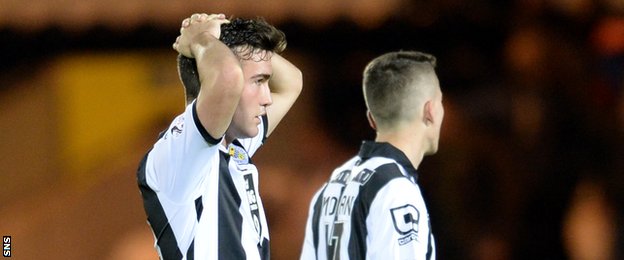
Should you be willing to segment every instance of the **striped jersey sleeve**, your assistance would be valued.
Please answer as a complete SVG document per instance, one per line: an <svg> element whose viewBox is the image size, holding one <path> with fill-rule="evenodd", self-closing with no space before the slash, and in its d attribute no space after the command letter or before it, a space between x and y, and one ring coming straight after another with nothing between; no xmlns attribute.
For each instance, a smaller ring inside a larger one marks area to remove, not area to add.
<svg viewBox="0 0 624 260"><path fill-rule="evenodd" d="M377 196L382 199L373 200L370 206L370 212L377 212L381 214L369 214L365 220L368 233L366 259L377 259L390 256L394 259L435 259L433 250L435 246L430 228L428 212L422 198L419 187L404 178L398 178L390 181L377 192ZM405 196L405 194L413 194L416 196Z"/></svg>
<svg viewBox="0 0 624 260"><path fill-rule="evenodd" d="M216 158L219 152L218 144L220 140L212 137L201 124L198 118L194 102L186 108L184 113L176 117L162 135L148 154L146 160L146 183L152 189L167 197L167 199L175 203L186 201L199 195L200 188L206 175L197 172L208 172L210 167L218 167L218 161L211 163L206 163L206 158Z"/></svg>
<svg viewBox="0 0 624 260"><path fill-rule="evenodd" d="M206 189L218 182L216 178L219 166L219 140L210 136L200 123L195 110L195 103L191 103L182 114L176 117L140 163L137 173L137 178L149 224L153 232L155 240L155 248L162 259L188 259L193 253L196 230L201 213L201 197Z"/></svg>

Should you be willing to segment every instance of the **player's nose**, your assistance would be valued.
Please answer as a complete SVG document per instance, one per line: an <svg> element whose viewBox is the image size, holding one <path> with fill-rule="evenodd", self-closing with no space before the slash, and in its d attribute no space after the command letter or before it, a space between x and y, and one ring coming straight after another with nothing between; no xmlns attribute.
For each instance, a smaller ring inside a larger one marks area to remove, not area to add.
<svg viewBox="0 0 624 260"><path fill-rule="evenodd" d="M262 89L261 93L260 102L262 106L268 106L272 104L272 100L270 88L269 87L267 83Z"/></svg>

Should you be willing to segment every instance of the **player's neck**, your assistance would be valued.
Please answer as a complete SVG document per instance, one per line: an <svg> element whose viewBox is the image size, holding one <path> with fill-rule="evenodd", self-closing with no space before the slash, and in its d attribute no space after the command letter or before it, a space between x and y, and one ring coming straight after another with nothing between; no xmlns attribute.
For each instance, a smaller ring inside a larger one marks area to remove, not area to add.
<svg viewBox="0 0 624 260"><path fill-rule="evenodd" d="M403 152L410 161L414 168L418 169L419 166L422 161L424 156L423 148L423 138L418 138L421 136L419 135L410 134L408 131L401 131L403 132L381 133L377 132L376 142L385 142L389 143L395 147Z"/></svg>
<svg viewBox="0 0 624 260"><path fill-rule="evenodd" d="M236 138L233 137L226 133L223 139L222 144L224 147L228 147Z"/></svg>

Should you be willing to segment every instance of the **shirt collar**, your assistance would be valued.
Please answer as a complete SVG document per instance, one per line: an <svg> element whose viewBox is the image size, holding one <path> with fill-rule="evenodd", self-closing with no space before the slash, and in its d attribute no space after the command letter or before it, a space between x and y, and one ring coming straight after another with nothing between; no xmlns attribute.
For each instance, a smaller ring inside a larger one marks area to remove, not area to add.
<svg viewBox="0 0 624 260"><path fill-rule="evenodd" d="M403 152L394 146L389 143L385 142L363 141L359 151L358 156L364 161L365 161L373 157L382 157L389 158L394 160L404 168L410 176L414 177L414 180L417 180L418 176L418 172Z"/></svg>

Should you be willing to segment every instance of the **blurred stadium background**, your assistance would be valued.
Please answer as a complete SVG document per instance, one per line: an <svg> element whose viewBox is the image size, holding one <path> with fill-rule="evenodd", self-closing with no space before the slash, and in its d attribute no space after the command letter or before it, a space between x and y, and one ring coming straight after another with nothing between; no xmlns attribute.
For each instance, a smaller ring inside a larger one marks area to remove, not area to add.
<svg viewBox="0 0 624 260"><path fill-rule="evenodd" d="M361 139L375 138L367 125L360 87L361 73L367 61L384 52L410 48L432 53L438 57L438 71L445 98L446 115L439 153L423 162L420 181L428 201L440 259L624 259L624 251L624 35L624 0L477 0L357 0L264 0L165 1L143 0L0 0L0 234L12 236L12 253L14 259L157 259L135 178L136 165L160 132L183 107L183 93L175 67L176 54L171 48L183 19L195 12L218 13L240 17L262 16L285 32L289 43L284 55L304 71L304 89L300 100L255 158L261 173L261 190L271 230L273 260L298 258L309 200L334 167L357 151Z"/></svg>

